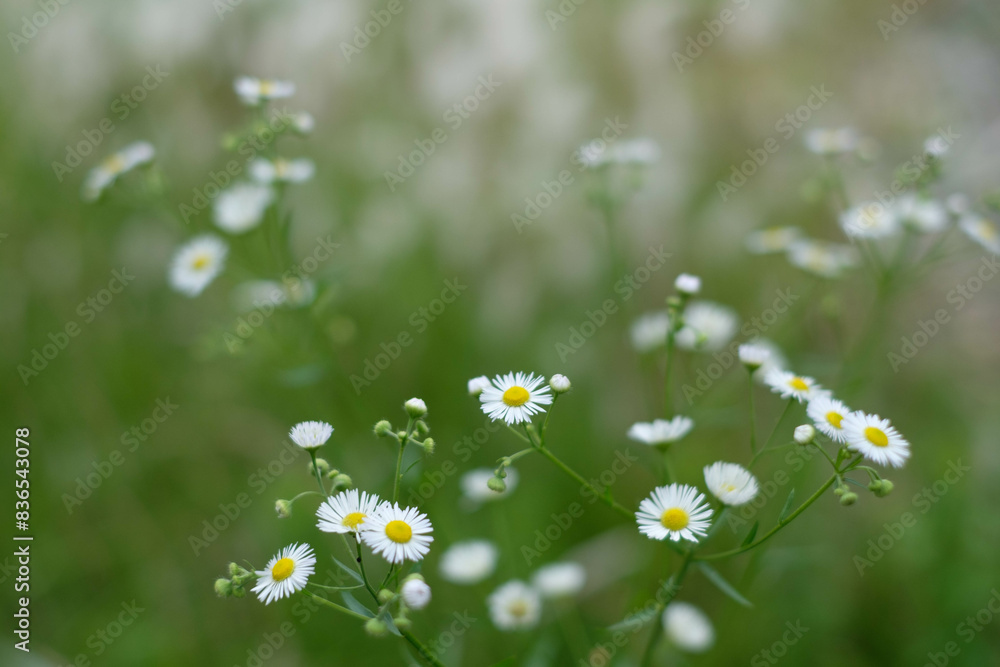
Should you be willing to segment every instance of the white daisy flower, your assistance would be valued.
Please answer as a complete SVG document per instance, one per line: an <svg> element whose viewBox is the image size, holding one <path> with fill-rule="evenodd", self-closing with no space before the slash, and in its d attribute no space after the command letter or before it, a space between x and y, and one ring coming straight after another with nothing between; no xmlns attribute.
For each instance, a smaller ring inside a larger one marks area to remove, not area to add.
<svg viewBox="0 0 1000 667"><path fill-rule="evenodd" d="M519 477L516 469L508 467L504 469L508 475L504 480L506 484L505 490L500 492L494 491L487 486L488 480L494 477L494 470L489 468L479 468L468 471L460 478L460 485L464 496L475 503L498 500L510 494L517 486Z"/></svg>
<svg viewBox="0 0 1000 667"><path fill-rule="evenodd" d="M648 352L665 345L668 331L670 327L670 319L667 311L657 311L644 314L634 321L630 329L630 336L633 347L640 353Z"/></svg>
<svg viewBox="0 0 1000 667"><path fill-rule="evenodd" d="M508 424L527 423L536 413L545 412L541 406L552 404L553 398L544 377L518 372L502 376L498 375L492 380L492 384L484 389L480 395L483 412L495 421L502 419Z"/></svg>
<svg viewBox="0 0 1000 667"><path fill-rule="evenodd" d="M549 385L554 393L560 394L569 391L571 387L571 382L565 375L559 374L554 374L549 380Z"/></svg>
<svg viewBox="0 0 1000 667"><path fill-rule="evenodd" d="M883 238L896 234L899 230L899 221L894 212L879 202L868 202L849 209L841 214L840 221L842 228L849 237L856 238Z"/></svg>
<svg viewBox="0 0 1000 667"><path fill-rule="evenodd" d="M313 116L307 112L299 112L292 115L292 124L295 130L301 134L308 134L312 132L315 126L315 121Z"/></svg>
<svg viewBox="0 0 1000 667"><path fill-rule="evenodd" d="M735 311L729 307L706 301L694 301L686 307L683 314L683 326L676 335L675 342L679 348L690 350L717 351L723 349L739 329L739 320Z"/></svg>
<svg viewBox="0 0 1000 667"><path fill-rule="evenodd" d="M754 375L754 379L758 382L763 383L763 378L770 372L775 369L782 370L788 367L788 361L780 347L771 340L763 338L754 339L753 345L767 352L767 357L762 365Z"/></svg>
<svg viewBox="0 0 1000 667"><path fill-rule="evenodd" d="M840 443L846 443L847 437L843 427L843 421L852 411L842 402L829 396L818 396L810 401L807 407L807 414L821 432L835 442Z"/></svg>
<svg viewBox="0 0 1000 667"><path fill-rule="evenodd" d="M856 410L843 418L842 425L848 447L862 454L866 458L881 465L887 465L901 468L910 455L910 445L891 424L888 420Z"/></svg>
<svg viewBox="0 0 1000 667"><path fill-rule="evenodd" d="M783 227L772 227L752 232L746 236L744 243L748 251L754 254L768 254L786 251L793 242L801 238L801 231L798 227L790 226Z"/></svg>
<svg viewBox="0 0 1000 667"><path fill-rule="evenodd" d="M290 431L289 436L295 444L305 449L314 449L319 447L326 443L331 436L334 429L330 424L319 421L307 421L296 424Z"/></svg>
<svg viewBox="0 0 1000 667"><path fill-rule="evenodd" d="M235 234L247 231L257 226L263 218L265 212L273 200L274 196L273 190L265 185L246 183L238 183L220 193L213 203L214 219L217 226L225 231Z"/></svg>
<svg viewBox="0 0 1000 667"><path fill-rule="evenodd" d="M767 362L770 357L770 350L760 345L753 343L741 344L738 349L738 356L741 363L752 371L760 368Z"/></svg>
<svg viewBox="0 0 1000 667"><path fill-rule="evenodd" d="M252 590L266 604L289 596L305 587L309 578L314 572L316 559L311 547L307 544L293 544L286 547L269 561L265 569L256 572L258 579Z"/></svg>
<svg viewBox="0 0 1000 667"><path fill-rule="evenodd" d="M416 508L400 508L398 504L390 505L386 501L374 514L365 520L361 535L364 542L376 553L381 555L391 563L399 564L406 560L419 561L427 554L433 538L430 534L433 530L432 525L425 515Z"/></svg>
<svg viewBox="0 0 1000 667"><path fill-rule="evenodd" d="M971 239L989 251L995 254L1000 254L1000 231L998 231L997 225L992 221L980 216L970 214L968 215L963 215L959 222L959 226L964 233Z"/></svg>
<svg viewBox="0 0 1000 667"><path fill-rule="evenodd" d="M713 625L707 616L699 609L693 605L680 601L675 601L667 605L662 617L662 621L666 637L678 648L686 652L699 653L706 651L713 645L715 636Z"/></svg>
<svg viewBox="0 0 1000 667"><path fill-rule="evenodd" d="M133 143L104 159L102 163L90 171L82 187L82 198L86 201L94 201L98 199L105 189L112 185L118 177L142 165L150 163L155 158L155 149L150 143L143 141Z"/></svg>
<svg viewBox="0 0 1000 667"><path fill-rule="evenodd" d="M667 486L656 487L648 498L642 500L636 515L640 532L652 539L662 540L668 537L673 541L688 540L694 542L705 536L711 523L712 511L705 500L705 496L692 486L674 483Z"/></svg>
<svg viewBox="0 0 1000 667"><path fill-rule="evenodd" d="M801 239L790 244L787 253L787 258L792 265L824 278L837 278L847 269L855 266L858 262L857 250L850 246L809 239Z"/></svg>
<svg viewBox="0 0 1000 667"><path fill-rule="evenodd" d="M499 556L499 552L495 544L487 540L470 540L453 544L442 554L439 564L439 571L444 579L454 584L465 585L476 584L492 575L495 570Z"/></svg>
<svg viewBox="0 0 1000 667"><path fill-rule="evenodd" d="M679 415L669 420L657 419L650 423L639 422L632 425L627 434L630 439L652 446L658 446L670 444L682 438L692 429L694 424L691 418Z"/></svg>
<svg viewBox="0 0 1000 667"><path fill-rule="evenodd" d="M534 628L539 622L541 614L541 598L538 591L521 581L513 580L504 584L489 595L487 602L491 618L497 628L504 631L510 631Z"/></svg>
<svg viewBox="0 0 1000 667"><path fill-rule="evenodd" d="M709 491L723 503L732 506L739 506L751 501L757 496L759 488L757 481L751 473L740 465L733 463L717 462L709 466L706 466L703 470L705 481Z"/></svg>
<svg viewBox="0 0 1000 667"><path fill-rule="evenodd" d="M326 499L319 507L316 514L319 519L317 526L321 531L340 534L353 533L358 534L364 529L366 519L374 515L382 502L377 495L353 489L349 489Z"/></svg>
<svg viewBox="0 0 1000 667"><path fill-rule="evenodd" d="M820 155L834 155L854 152L859 146L859 137L854 128L848 127L840 128L818 128L807 131L804 137L804 143L810 152Z"/></svg>
<svg viewBox="0 0 1000 667"><path fill-rule="evenodd" d="M596 168L611 164L649 165L658 161L661 154L659 145L651 139L645 138L638 138L629 140L622 140L610 145L601 140L595 140L579 148L577 154L581 163L587 168Z"/></svg>
<svg viewBox="0 0 1000 667"><path fill-rule="evenodd" d="M586 569L581 565L575 562L552 563L538 569L532 578L532 585L546 598L559 598L573 596L582 590L586 582Z"/></svg>
<svg viewBox="0 0 1000 667"><path fill-rule="evenodd" d="M252 179L260 183L272 183L276 182L299 183L309 180L315 172L315 167L312 161L306 158L288 160L281 158L277 158L273 162L262 158L257 158L249 164L249 172Z"/></svg>
<svg viewBox="0 0 1000 667"><path fill-rule="evenodd" d="M800 376L788 371L778 370L772 370L765 376L764 381L771 388L774 393L779 393L782 398L794 398L797 402L810 401L820 396L828 396L830 391L823 389L812 377Z"/></svg>
<svg viewBox="0 0 1000 667"><path fill-rule="evenodd" d="M701 288L701 278L690 274L684 273L677 276L674 286L678 292L689 296L697 294Z"/></svg>
<svg viewBox="0 0 1000 667"><path fill-rule="evenodd" d="M896 218L905 225L921 233L934 233L944 230L949 224L949 213L944 204L937 200L919 197L913 193L906 193L898 198L894 203L893 208Z"/></svg>
<svg viewBox="0 0 1000 667"><path fill-rule="evenodd" d="M936 134L926 139L923 146L926 154L936 158L941 158L949 151L951 144L945 137L940 134Z"/></svg>
<svg viewBox="0 0 1000 667"><path fill-rule="evenodd" d="M213 235L202 235L194 238L178 249L172 260L169 272L169 281L173 289L190 297L198 296L222 271L229 248L224 241Z"/></svg>
<svg viewBox="0 0 1000 667"><path fill-rule="evenodd" d="M428 605L431 599L431 589L420 575L411 575L404 583L400 590L401 597L405 603L410 609L417 610L422 610Z"/></svg>
<svg viewBox="0 0 1000 667"><path fill-rule="evenodd" d="M480 376L469 380L467 384L468 392L470 396L477 397L481 394L483 390L490 386L490 381L488 377L484 376Z"/></svg>
<svg viewBox="0 0 1000 667"><path fill-rule="evenodd" d="M292 96L295 91L294 83L287 81L263 79L246 76L240 76L234 80L234 90L246 105L255 106L263 101L286 98Z"/></svg>

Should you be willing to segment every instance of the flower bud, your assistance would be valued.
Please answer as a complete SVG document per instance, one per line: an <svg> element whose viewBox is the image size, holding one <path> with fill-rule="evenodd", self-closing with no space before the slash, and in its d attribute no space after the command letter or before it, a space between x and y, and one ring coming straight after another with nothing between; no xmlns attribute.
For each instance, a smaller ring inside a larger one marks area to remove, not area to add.
<svg viewBox="0 0 1000 667"><path fill-rule="evenodd" d="M868 488L879 498L886 497L893 490L894 486L891 481L884 479L872 481Z"/></svg>
<svg viewBox="0 0 1000 667"><path fill-rule="evenodd" d="M435 443L432 438L427 438L422 444L424 449L427 454L434 454Z"/></svg>
<svg viewBox="0 0 1000 667"><path fill-rule="evenodd" d="M430 430L427 424L423 420L418 420L415 425L415 432L418 437L424 438L429 434Z"/></svg>
<svg viewBox="0 0 1000 667"><path fill-rule="evenodd" d="M405 581L400 590L402 598L408 607L415 610L420 610L426 607L429 603L431 599L431 590L421 576L419 578L411 576Z"/></svg>
<svg viewBox="0 0 1000 667"><path fill-rule="evenodd" d="M412 621L406 617L400 616L401 617L394 618L393 621L397 628L401 630L409 630L412 626Z"/></svg>
<svg viewBox="0 0 1000 667"><path fill-rule="evenodd" d="M477 397L481 394L484 389L490 386L490 380L485 376L481 376L469 380L467 384L468 392L470 396Z"/></svg>
<svg viewBox="0 0 1000 667"><path fill-rule="evenodd" d="M309 470L310 474L315 474L315 469L318 469L321 475L327 474L330 470L330 465L326 460L318 457L315 461L315 466L311 461L309 465Z"/></svg>
<svg viewBox="0 0 1000 667"><path fill-rule="evenodd" d="M393 428L391 424L386 420L381 420L377 422L374 428L375 435L379 437L386 437L392 434Z"/></svg>
<svg viewBox="0 0 1000 667"><path fill-rule="evenodd" d="M242 574L246 572L241 566L234 562L231 562L228 567L228 571L231 577L234 577Z"/></svg>
<svg viewBox="0 0 1000 667"><path fill-rule="evenodd" d="M340 473L333 478L333 483L335 488L347 488L352 486L353 484L352 478L348 475L344 473Z"/></svg>
<svg viewBox="0 0 1000 667"><path fill-rule="evenodd" d="M849 490L845 487L839 486L833 490L833 492L837 497L841 496Z"/></svg>
<svg viewBox="0 0 1000 667"><path fill-rule="evenodd" d="M331 469L326 475L328 479L334 479L337 475L341 474L339 470L337 469Z"/></svg>
<svg viewBox="0 0 1000 667"><path fill-rule="evenodd" d="M383 637L387 632L387 626L383 621L376 617L374 618L370 618L365 624L365 630L371 637Z"/></svg>
<svg viewBox="0 0 1000 667"><path fill-rule="evenodd" d="M852 492L848 491L841 496L840 501L841 505L845 506L849 506L854 504L858 499L858 495Z"/></svg>
<svg viewBox="0 0 1000 667"><path fill-rule="evenodd" d="M232 596L236 598L243 598L246 596L246 592L245 588L241 585L234 584L232 590Z"/></svg>
<svg viewBox="0 0 1000 667"><path fill-rule="evenodd" d="M380 604L384 604L390 601L394 597L394 593L387 589L382 589L378 591L377 597Z"/></svg>
<svg viewBox="0 0 1000 667"><path fill-rule="evenodd" d="M506 482L499 477L491 477L487 483L488 488L493 491L498 493L502 492L506 490Z"/></svg>
<svg viewBox="0 0 1000 667"><path fill-rule="evenodd" d="M686 296L692 296L698 293L701 287L701 279L694 275L683 273L678 276L675 281L675 289L680 293Z"/></svg>
<svg viewBox="0 0 1000 667"><path fill-rule="evenodd" d="M220 578L215 581L214 588L217 595L223 598L232 596L232 584L230 580L224 578Z"/></svg>
<svg viewBox="0 0 1000 667"><path fill-rule="evenodd" d="M815 430L813 426L808 424L804 424L797 427L794 431L794 441L801 445L806 445L814 441L815 435Z"/></svg>
<svg viewBox="0 0 1000 667"><path fill-rule="evenodd" d="M418 398L411 398L405 402L404 409L411 418L418 418L424 416L427 412L427 407L424 401Z"/></svg>
<svg viewBox="0 0 1000 667"><path fill-rule="evenodd" d="M554 374L549 381L549 385L552 389L554 393L559 394L569 391L571 387L571 382L565 375L559 374Z"/></svg>
<svg viewBox="0 0 1000 667"><path fill-rule="evenodd" d="M275 509L278 519L284 519L290 517L292 513L292 505L288 500L280 499L275 502Z"/></svg>

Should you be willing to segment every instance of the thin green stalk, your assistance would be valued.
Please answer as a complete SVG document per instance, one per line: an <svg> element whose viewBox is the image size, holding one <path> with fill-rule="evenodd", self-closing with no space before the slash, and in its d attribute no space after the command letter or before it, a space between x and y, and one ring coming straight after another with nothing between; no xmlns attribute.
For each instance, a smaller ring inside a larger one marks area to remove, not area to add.
<svg viewBox="0 0 1000 667"><path fill-rule="evenodd" d="M749 371L748 374L749 400L750 420L750 440L751 454L756 455L756 425L754 399L754 394L753 371Z"/></svg>
<svg viewBox="0 0 1000 667"><path fill-rule="evenodd" d="M640 663L641 667L646 667L651 664L655 646L663 631L663 624L655 617L660 615L666 607L680 592L682 583L694 555L693 551L689 551L684 554L680 567L670 580L670 589L664 599L658 603L654 617L652 633L645 649Z"/></svg>
<svg viewBox="0 0 1000 667"><path fill-rule="evenodd" d="M323 597L317 595L307 590L303 589L302 593L311 597L321 603L354 618L364 621L369 620L368 617L335 603Z"/></svg>
<svg viewBox="0 0 1000 667"><path fill-rule="evenodd" d="M416 650L421 657L431 665L435 667L445 667L443 663L437 659L433 652L428 649L408 630L400 628L399 630L401 634Z"/></svg>
<svg viewBox="0 0 1000 667"><path fill-rule="evenodd" d="M324 496L329 496L329 494L322 479L322 477L317 465L316 464L316 454L314 449L310 449L309 452L312 461L312 465L315 475L317 481Z"/></svg>
<svg viewBox="0 0 1000 667"><path fill-rule="evenodd" d="M371 585L367 577L363 561L362 553L361 542L357 540L357 552L356 561L358 564L361 575L366 588L377 604L379 604L378 596L377 593Z"/></svg>
<svg viewBox="0 0 1000 667"><path fill-rule="evenodd" d="M666 419L671 419L673 415L672 400L672 393L671 376L673 367L675 343L676 329L674 322L674 318L670 318L666 343L666 364L664 384L664 411Z"/></svg>
<svg viewBox="0 0 1000 667"><path fill-rule="evenodd" d="M674 474L670 459L670 451L668 445L662 448L664 467L665 483L669 484L677 478Z"/></svg>
<svg viewBox="0 0 1000 667"><path fill-rule="evenodd" d="M775 424L762 449L766 449L770 444L777 432L781 424L782 423L795 402L795 398L790 398L784 410Z"/></svg>
<svg viewBox="0 0 1000 667"><path fill-rule="evenodd" d="M413 418L409 418L405 435L400 441L395 470L392 502L396 503L398 499L399 488L402 474L401 470L403 455L405 447L411 436L414 423Z"/></svg>

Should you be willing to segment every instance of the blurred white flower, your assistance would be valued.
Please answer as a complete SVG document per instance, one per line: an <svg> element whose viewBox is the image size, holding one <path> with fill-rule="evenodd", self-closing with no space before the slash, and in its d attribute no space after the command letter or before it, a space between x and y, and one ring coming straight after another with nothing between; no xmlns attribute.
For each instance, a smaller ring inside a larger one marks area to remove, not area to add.
<svg viewBox="0 0 1000 667"><path fill-rule="evenodd" d="M251 177L259 183L272 183L276 182L299 183L309 180L315 172L314 162L306 158L301 158L290 160L278 158L272 162L263 158L257 158L250 163L249 170Z"/></svg>
<svg viewBox="0 0 1000 667"><path fill-rule="evenodd" d="M507 476L504 480L506 484L506 490L499 492L488 489L488 482L494 475L494 470L487 468L480 468L471 470L463 475L460 481L463 494L470 500L476 503L497 500L507 496L516 488L518 481L518 473L514 468L506 467Z"/></svg>
<svg viewBox="0 0 1000 667"><path fill-rule="evenodd" d="M685 273L678 275L675 281L675 289L682 294L690 296L697 294L701 288L701 278L697 276Z"/></svg>
<svg viewBox="0 0 1000 667"><path fill-rule="evenodd" d="M728 344L739 328L739 320L735 311L729 307L707 301L694 301L686 307L683 314L683 326L676 335L676 343L679 348L690 350L719 351Z"/></svg>
<svg viewBox="0 0 1000 667"><path fill-rule="evenodd" d="M292 115L292 125L295 130L301 134L308 134L312 132L315 126L315 121L313 116L307 112L299 112Z"/></svg>
<svg viewBox="0 0 1000 667"><path fill-rule="evenodd" d="M951 144L946 137L941 134L935 134L925 140L923 147L926 154L936 158L941 158L949 151Z"/></svg>
<svg viewBox="0 0 1000 667"><path fill-rule="evenodd" d="M708 617L699 609L693 605L682 601L675 601L668 604L661 618L666 636L676 647L686 652L699 653L706 651L713 645L715 636L714 629Z"/></svg>
<svg viewBox="0 0 1000 667"><path fill-rule="evenodd" d="M980 216L969 214L963 216L959 222L959 226L964 233L971 239L989 251L995 254L1000 254L1000 231L998 231L997 225L992 221Z"/></svg>
<svg viewBox="0 0 1000 667"><path fill-rule="evenodd" d="M658 161L661 154L659 146L654 140L647 138L635 138L637 139L621 140L610 144L600 139L595 140L579 148L578 153L579 159L586 167L595 168L610 164L650 165Z"/></svg>
<svg viewBox="0 0 1000 667"><path fill-rule="evenodd" d="M150 163L155 158L155 150L150 142L140 141L131 144L104 159L101 164L90 171L84 182L81 195L85 201L96 201L106 188L113 184L118 177L142 165Z"/></svg>
<svg viewBox="0 0 1000 667"><path fill-rule="evenodd" d="M234 90L246 105L257 106L263 101L286 98L294 94L296 86L292 82L280 80L259 79L254 77L240 76L234 80Z"/></svg>
<svg viewBox="0 0 1000 667"><path fill-rule="evenodd" d="M843 428L843 420L851 411L844 403L831 397L821 396L810 401L807 407L807 414L819 430L832 440L839 443L846 443L846 434Z"/></svg>
<svg viewBox="0 0 1000 667"><path fill-rule="evenodd" d="M764 383L764 377L773 370L783 370L787 368L788 364L786 357L779 346L769 339L761 338L756 338L752 344L756 347L767 351L767 358L758 370L754 375L754 379L760 383Z"/></svg>
<svg viewBox="0 0 1000 667"><path fill-rule="evenodd" d="M752 343L740 345L738 349L738 356L741 363L752 371L760 368L767 362L770 356L770 351L763 346Z"/></svg>
<svg viewBox="0 0 1000 667"><path fill-rule="evenodd" d="M717 462L703 469L704 478L708 489L714 495L724 504L732 506L739 506L751 501L756 497L759 489L757 481L751 473L740 465L733 463Z"/></svg>
<svg viewBox="0 0 1000 667"><path fill-rule="evenodd" d="M213 203L214 217L217 226L225 231L235 234L247 231L257 226L261 221L267 208L273 200L274 196L273 190L267 185L248 183L237 183L219 194Z"/></svg>
<svg viewBox="0 0 1000 667"><path fill-rule="evenodd" d="M652 446L658 446L672 443L684 437L693 427L693 420L688 417L679 415L669 420L657 419L650 423L636 423L631 426L627 434L630 439Z"/></svg>
<svg viewBox="0 0 1000 667"><path fill-rule="evenodd" d="M469 380L467 384L468 392L470 396L478 397L484 389L490 386L490 381L488 377L484 376L480 376Z"/></svg>
<svg viewBox="0 0 1000 667"><path fill-rule="evenodd" d="M805 144L808 150L818 155L834 155L854 152L859 146L859 137L855 129L850 127L841 128L822 128L812 129L806 132L804 139Z"/></svg>
<svg viewBox="0 0 1000 667"><path fill-rule="evenodd" d="M400 590L401 597L408 607L415 610L422 610L428 605L431 599L431 589L420 575L411 575L404 583Z"/></svg>
<svg viewBox="0 0 1000 667"><path fill-rule="evenodd" d="M824 278L837 278L846 270L856 265L858 260L857 251L850 246L809 239L802 239L792 243L788 249L787 258L792 265Z"/></svg>
<svg viewBox="0 0 1000 667"><path fill-rule="evenodd" d="M785 227L773 227L755 231L747 235L745 239L745 246L752 254L766 254L786 251L793 242L801 238L801 231L798 227L787 226Z"/></svg>
<svg viewBox="0 0 1000 667"><path fill-rule="evenodd" d="M477 583L491 576L495 570L499 555L498 549L492 542L485 540L471 540L453 544L442 555L439 565L440 573L444 579L454 584L469 585Z"/></svg>
<svg viewBox="0 0 1000 667"><path fill-rule="evenodd" d="M922 198L913 193L905 193L894 202L893 209L894 216L905 225L921 233L934 233L944 230L949 224L949 214L944 204L937 200Z"/></svg>
<svg viewBox="0 0 1000 667"><path fill-rule="evenodd" d="M504 631L509 631L529 629L534 627L538 624L541 614L541 598L537 590L521 581L514 580L504 584L497 589L488 597L487 601L492 621L497 628Z"/></svg>
<svg viewBox="0 0 1000 667"><path fill-rule="evenodd" d="M203 235L194 238L180 248L175 254L169 270L169 281L172 288L190 297L198 296L223 270L228 247L224 241L214 235Z"/></svg>
<svg viewBox="0 0 1000 667"><path fill-rule="evenodd" d="M546 598L557 598L573 596L582 590L586 582L586 569L581 565L574 562L552 563L538 569L532 578L532 585Z"/></svg>
<svg viewBox="0 0 1000 667"><path fill-rule="evenodd" d="M840 217L841 226L848 236L854 238L883 238L896 234L900 228L899 221L894 212L879 202L869 202L854 207L842 213Z"/></svg>
<svg viewBox="0 0 1000 667"><path fill-rule="evenodd" d="M641 353L649 352L665 344L667 335L670 325L670 319L667 311L657 311L644 314L635 320L630 329L630 337L634 348Z"/></svg>
<svg viewBox="0 0 1000 667"><path fill-rule="evenodd" d="M889 420L881 418L877 415L856 411L847 415L842 422L847 444L849 448L860 453L867 459L881 465L888 465L894 467L902 467L910 455L910 444L891 424Z"/></svg>
<svg viewBox="0 0 1000 667"><path fill-rule="evenodd" d="M790 372L781 370L773 370L766 374L764 381L771 388L774 393L779 393L782 398L792 398L799 402L808 402L819 396L829 396L829 391L821 387L812 377L800 376Z"/></svg>

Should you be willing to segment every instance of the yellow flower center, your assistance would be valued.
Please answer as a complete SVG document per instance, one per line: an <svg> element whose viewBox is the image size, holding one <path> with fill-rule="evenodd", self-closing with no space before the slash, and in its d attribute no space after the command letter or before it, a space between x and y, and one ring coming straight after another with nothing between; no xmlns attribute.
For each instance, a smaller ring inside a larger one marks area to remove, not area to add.
<svg viewBox="0 0 1000 667"><path fill-rule="evenodd" d="M504 392L502 399L505 404L512 407L521 406L529 400L530 396L529 392L521 386L513 386Z"/></svg>
<svg viewBox="0 0 1000 667"><path fill-rule="evenodd" d="M280 179L284 178L287 174L289 170L289 164L286 160L278 158L274 163L275 172L276 176Z"/></svg>
<svg viewBox="0 0 1000 667"><path fill-rule="evenodd" d="M723 490L730 492L736 491L737 487L733 484L729 483L724 485Z"/></svg>
<svg viewBox="0 0 1000 667"><path fill-rule="evenodd" d="M267 80L262 80L259 85L259 89L260 95L266 97L271 95L274 87L272 82Z"/></svg>
<svg viewBox="0 0 1000 667"><path fill-rule="evenodd" d="M874 427L867 427L864 432L864 434L867 440L876 446L881 447L886 447L888 444L888 436L881 430Z"/></svg>
<svg viewBox="0 0 1000 667"><path fill-rule="evenodd" d="M519 599L512 602L508 607L508 612L515 617L522 617L526 615L528 611L527 604L522 600Z"/></svg>
<svg viewBox="0 0 1000 667"><path fill-rule="evenodd" d="M283 558L278 560L272 568L272 578L276 581L281 581L289 577L293 572L295 568L295 564L293 560L289 558Z"/></svg>
<svg viewBox="0 0 1000 667"><path fill-rule="evenodd" d="M992 240L998 237L998 233L995 227L986 221L981 221L979 225L979 232L982 237L988 240Z"/></svg>
<svg viewBox="0 0 1000 667"><path fill-rule="evenodd" d="M788 383L792 388L801 391L807 391L809 388L808 384L800 377L795 377Z"/></svg>
<svg viewBox="0 0 1000 667"><path fill-rule="evenodd" d="M342 524L352 530L358 529L356 528L365 521L366 515L360 512L353 512L346 515L342 521Z"/></svg>
<svg viewBox="0 0 1000 667"><path fill-rule="evenodd" d="M105 161L103 166L108 171L115 174L120 173L125 168L125 164L122 158L119 155L115 154L108 157Z"/></svg>
<svg viewBox="0 0 1000 667"><path fill-rule="evenodd" d="M683 529L689 524L689 516L687 512L679 508L672 508L665 511L661 517L661 524L670 531L678 531Z"/></svg>
<svg viewBox="0 0 1000 667"><path fill-rule="evenodd" d="M390 540L397 543L405 543L409 542L412 536L412 530L408 524L403 521L398 520L394 520L386 524L385 533Z"/></svg>
<svg viewBox="0 0 1000 667"><path fill-rule="evenodd" d="M207 254L202 254L195 257L192 262L192 268L196 270L201 270L206 268L210 263L211 259Z"/></svg>
<svg viewBox="0 0 1000 667"><path fill-rule="evenodd" d="M835 428L840 429L843 416L836 412L831 411L826 414L826 418L829 423Z"/></svg>

